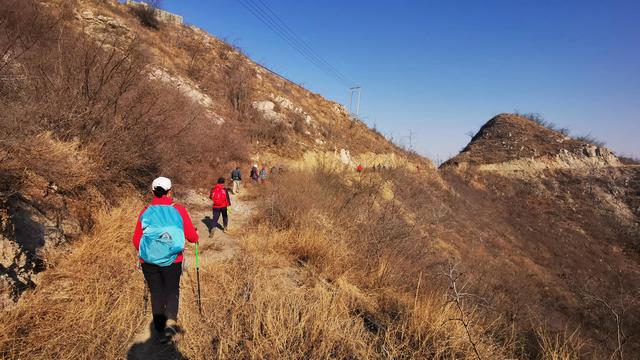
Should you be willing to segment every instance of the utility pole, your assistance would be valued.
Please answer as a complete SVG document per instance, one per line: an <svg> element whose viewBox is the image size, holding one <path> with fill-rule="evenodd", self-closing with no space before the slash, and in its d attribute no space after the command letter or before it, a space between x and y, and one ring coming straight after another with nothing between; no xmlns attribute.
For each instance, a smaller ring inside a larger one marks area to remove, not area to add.
<svg viewBox="0 0 640 360"><path fill-rule="evenodd" d="M412 136L413 134L411 128L409 131L409 150L412 151L413 151L412 142Z"/></svg>
<svg viewBox="0 0 640 360"><path fill-rule="evenodd" d="M361 88L360 86L350 87L349 102L349 112L351 115L355 115L355 117L358 117L359 113L360 102L361 94ZM353 101L354 93L357 93L356 107L356 111L354 114L353 109Z"/></svg>

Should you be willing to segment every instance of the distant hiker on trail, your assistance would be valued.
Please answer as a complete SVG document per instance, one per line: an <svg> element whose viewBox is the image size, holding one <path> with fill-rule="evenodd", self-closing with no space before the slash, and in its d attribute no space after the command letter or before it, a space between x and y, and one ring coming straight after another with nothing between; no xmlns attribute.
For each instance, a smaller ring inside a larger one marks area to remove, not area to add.
<svg viewBox="0 0 640 360"><path fill-rule="evenodd" d="M362 173L364 169L365 168L361 165L358 165L356 169L358 173Z"/></svg>
<svg viewBox="0 0 640 360"><path fill-rule="evenodd" d="M223 224L222 228L223 232L227 232L228 222L228 213L227 209L231 204L229 193L228 189L225 186L225 181L224 177L220 177L217 181L217 183L211 190L210 194L210 198L213 202L213 222L209 234L210 237L213 233L213 230L219 226L218 221L221 214L223 219Z"/></svg>
<svg viewBox="0 0 640 360"><path fill-rule="evenodd" d="M259 177L258 170L258 166L254 164L251 170L250 175L250 176L254 183L258 183Z"/></svg>
<svg viewBox="0 0 640 360"><path fill-rule="evenodd" d="M233 194L238 194L240 190L241 180L241 174L240 167L236 167L232 172L231 174L231 178L233 182L233 186L232 191Z"/></svg>
<svg viewBox="0 0 640 360"><path fill-rule="evenodd" d="M267 171L265 166L263 166L259 173L259 179L261 184L264 184L268 176Z"/></svg>
<svg viewBox="0 0 640 360"><path fill-rule="evenodd" d="M141 211L137 221L132 241L137 250L143 274L151 295L151 299L154 328L162 343L167 343L178 333L177 320L179 300L179 287L182 270L183 252L186 240L192 243L198 243L199 235L192 222L185 208L181 205L173 203L172 197L173 193L171 180L165 177L158 177L152 183L152 191L154 196L150 204Z"/></svg>

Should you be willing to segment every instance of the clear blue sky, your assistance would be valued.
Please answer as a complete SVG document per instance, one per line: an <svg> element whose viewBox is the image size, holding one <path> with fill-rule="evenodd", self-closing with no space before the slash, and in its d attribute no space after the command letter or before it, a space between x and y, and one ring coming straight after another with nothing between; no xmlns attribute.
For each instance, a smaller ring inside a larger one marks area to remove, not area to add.
<svg viewBox="0 0 640 360"><path fill-rule="evenodd" d="M574 134L591 134L604 141L616 153L640 156L640 1L540 0L456 0L422 1L340 0L306 1L263 0L269 7L326 60L363 87L361 113L367 123L407 144L409 130L413 130L413 145L417 151L436 160L453 156L470 140L465 133L476 130L493 115L514 110L541 113L546 119L570 128ZM255 60L328 98L347 104L348 90L344 85L319 70L295 51L244 8L238 0L207 1L183 0L163 0L163 8L184 16L186 21L241 47Z"/></svg>

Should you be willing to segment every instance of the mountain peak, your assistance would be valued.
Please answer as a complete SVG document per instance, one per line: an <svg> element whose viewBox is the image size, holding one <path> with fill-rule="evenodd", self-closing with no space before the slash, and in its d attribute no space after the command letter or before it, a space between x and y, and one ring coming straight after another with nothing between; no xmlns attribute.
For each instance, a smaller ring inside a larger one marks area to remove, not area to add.
<svg viewBox="0 0 640 360"><path fill-rule="evenodd" d="M507 163L522 159L534 160L542 158L572 157L602 159L606 164L611 165L617 163L617 158L607 149L572 138L561 132L546 126L542 123L530 119L522 115L507 113L502 113L492 118L482 126L469 143L459 154L446 162L447 165L459 165L463 164L482 165Z"/></svg>

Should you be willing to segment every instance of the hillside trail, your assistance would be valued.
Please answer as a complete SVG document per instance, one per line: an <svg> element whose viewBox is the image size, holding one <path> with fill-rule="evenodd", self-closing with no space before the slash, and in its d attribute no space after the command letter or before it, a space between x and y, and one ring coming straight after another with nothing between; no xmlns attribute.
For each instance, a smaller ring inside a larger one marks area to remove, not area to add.
<svg viewBox="0 0 640 360"><path fill-rule="evenodd" d="M239 243L239 234L248 222L255 207L254 203L248 199L246 188L236 195L232 195L229 218L229 228L227 234L218 229L213 229L212 236L209 236L209 229L213 227L211 201L205 193L190 190L184 197L175 199L186 206L193 222L199 232L200 268L205 267L209 264L220 262L233 258L240 250ZM165 344L160 344L157 338L153 336L151 316L149 303L147 307L145 326L136 336L130 345L127 359L132 360L154 359L165 360L185 359L173 343ZM195 276L194 246L187 244L185 251L186 268L181 279L181 292L187 291L188 286L187 281L189 276ZM218 221L222 225L222 217Z"/></svg>

